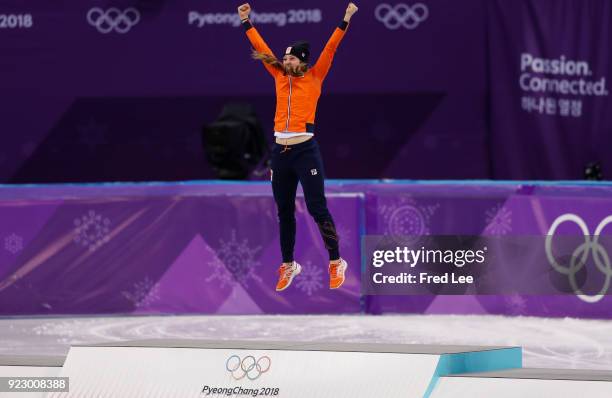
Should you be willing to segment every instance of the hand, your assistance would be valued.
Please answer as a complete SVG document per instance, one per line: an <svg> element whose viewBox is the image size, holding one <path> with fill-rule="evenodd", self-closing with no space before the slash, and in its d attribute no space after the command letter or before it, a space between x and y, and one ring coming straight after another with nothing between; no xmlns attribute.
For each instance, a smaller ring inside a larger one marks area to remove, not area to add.
<svg viewBox="0 0 612 398"><path fill-rule="evenodd" d="M354 14L358 11L358 7L353 3L351 1L347 7L345 15L345 21L347 21L348 22L352 16Z"/></svg>
<svg viewBox="0 0 612 398"><path fill-rule="evenodd" d="M249 15L251 11L251 8L249 4L247 3L244 4L238 7L238 13L241 20L243 20L249 18Z"/></svg>

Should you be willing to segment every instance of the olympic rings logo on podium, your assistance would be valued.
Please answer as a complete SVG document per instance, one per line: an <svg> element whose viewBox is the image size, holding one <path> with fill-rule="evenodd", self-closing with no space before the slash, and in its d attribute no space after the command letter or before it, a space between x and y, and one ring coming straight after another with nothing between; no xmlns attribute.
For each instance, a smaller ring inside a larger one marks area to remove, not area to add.
<svg viewBox="0 0 612 398"><path fill-rule="evenodd" d="M415 3L412 7L404 3L400 3L394 6L384 3L376 6L375 13L376 18L385 25L388 29L395 30L403 26L405 29L414 29L418 27L420 23L424 22L429 17L429 11L427 6L422 3Z"/></svg>
<svg viewBox="0 0 612 398"><path fill-rule="evenodd" d="M140 12L135 8L131 7L122 11L117 8L110 8L105 11L98 7L94 7L89 10L87 14L87 21L101 33L106 34L114 31L121 34L125 34L140 21Z"/></svg>
<svg viewBox="0 0 612 398"><path fill-rule="evenodd" d="M267 356L263 356L256 360L254 356L250 355L242 359L237 355L231 355L226 362L226 370L231 373L232 377L236 380L240 380L246 377L250 380L257 380L261 375L269 370L271 366L271 359Z"/></svg>
<svg viewBox="0 0 612 398"><path fill-rule="evenodd" d="M557 272L567 275L572 289L579 299L589 303L595 303L601 300L605 295L609 289L610 283L612 279L612 265L606 249L598 242L600 234L606 226L612 222L612 215L603 219L596 228L592 238L584 220L577 215L569 213L560 216L553 222L547 234L545 244L545 249L548 261ZM572 254L569 266L565 266L558 263L552 252L552 238L558 227L565 222L573 222L580 228L585 238L585 242L578 246ZM599 293L594 295L585 294L578 286L576 279L576 275L586 264L590 252L591 253L596 266L599 271L605 275L605 281L603 286Z"/></svg>

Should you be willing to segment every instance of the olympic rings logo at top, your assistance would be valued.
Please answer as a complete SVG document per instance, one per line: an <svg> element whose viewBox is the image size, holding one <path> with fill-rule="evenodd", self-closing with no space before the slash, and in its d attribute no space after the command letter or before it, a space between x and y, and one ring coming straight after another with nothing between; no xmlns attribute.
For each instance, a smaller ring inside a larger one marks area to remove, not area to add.
<svg viewBox="0 0 612 398"><path fill-rule="evenodd" d="M261 375L269 370L271 366L271 359L267 356L263 356L256 360L254 356L249 355L242 359L237 355L231 355L226 362L226 369L235 380L240 380L246 377L250 380L257 380Z"/></svg>
<svg viewBox="0 0 612 398"><path fill-rule="evenodd" d="M114 31L121 34L125 34L140 21L140 12L135 8L131 7L122 11L117 8L110 8L105 11L97 6L89 10L87 14L87 21L101 33L106 34L110 33Z"/></svg>
<svg viewBox="0 0 612 398"><path fill-rule="evenodd" d="M385 25L388 29L395 30L401 27L412 30L418 27L420 23L424 22L429 17L429 11L427 6L422 3L417 3L412 6L410 6L404 3L400 3L394 6L384 3L376 6L375 13L376 18Z"/></svg>
<svg viewBox="0 0 612 398"><path fill-rule="evenodd" d="M568 276L571 287L579 299L589 303L595 303L601 300L605 295L609 289L610 283L612 279L612 265L606 249L598 242L600 234L606 226L612 222L612 215L608 216L602 220L596 228L592 238L590 234L588 227L583 219L575 214L568 213L560 216L553 222L547 234L545 244L545 249L548 260L554 269L558 272ZM552 239L558 227L565 222L573 222L580 228L586 240L576 248L572 254L569 266L559 264L552 251ZM588 295L581 291L576 279L576 275L586 264L589 254L592 254L596 267L605 277L604 285L598 294L592 295Z"/></svg>

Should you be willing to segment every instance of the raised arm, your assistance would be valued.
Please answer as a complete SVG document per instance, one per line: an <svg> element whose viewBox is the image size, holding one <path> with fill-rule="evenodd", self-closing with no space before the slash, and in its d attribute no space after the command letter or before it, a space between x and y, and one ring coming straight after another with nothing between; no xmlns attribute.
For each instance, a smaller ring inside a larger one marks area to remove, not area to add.
<svg viewBox="0 0 612 398"><path fill-rule="evenodd" d="M246 3L238 7L239 16L243 26L246 31L246 34L249 40L256 52L269 55L275 58L275 56L256 29L254 28L249 19L251 9L250 4ZM270 74L274 77L281 72L279 69L267 63L263 62L264 65Z"/></svg>
<svg viewBox="0 0 612 398"><path fill-rule="evenodd" d="M331 66L335 52L343 37L349 24L351 18L358 10L357 6L353 3L349 3L343 20L333 33L331 37L326 44L321 54L312 69L312 73L319 77L322 81L325 78Z"/></svg>

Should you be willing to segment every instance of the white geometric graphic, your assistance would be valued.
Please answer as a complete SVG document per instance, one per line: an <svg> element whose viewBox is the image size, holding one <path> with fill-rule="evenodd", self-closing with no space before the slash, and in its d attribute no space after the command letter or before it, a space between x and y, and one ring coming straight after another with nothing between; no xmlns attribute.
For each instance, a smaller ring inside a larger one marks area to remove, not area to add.
<svg viewBox="0 0 612 398"><path fill-rule="evenodd" d="M382 214L385 226L384 235L393 237L402 236L402 243L407 244L414 244L421 241L422 237L430 234L429 225L430 219L440 205L438 204L417 207L415 201L411 198L402 197L398 202L391 205L382 205L380 208L380 214Z"/></svg>
<svg viewBox="0 0 612 398"><path fill-rule="evenodd" d="M598 241L600 235L602 231L608 224L612 223L612 215L606 217L600 222L591 238L588 227L585 222L580 216L570 213L566 213L556 218L552 224L547 234L545 244L545 249L548 260L553 268L558 272L568 276L571 287L578 298L588 303L595 303L601 300L605 296L608 291L612 277L612 266L608 252ZM584 236L585 241L575 249L571 256L571 260L569 266L559 264L553 253L552 244L553 237L558 227L565 222L574 222L580 229ZM593 259L598 270L605 275L605 282L599 294L591 295L584 294L578 286L576 275L586 264L589 254L592 254Z"/></svg>
<svg viewBox="0 0 612 398"><path fill-rule="evenodd" d="M92 210L91 209L88 213L74 220L74 242L82 245L93 252L105 243L109 241L110 224L110 220Z"/></svg>
<svg viewBox="0 0 612 398"><path fill-rule="evenodd" d="M429 12L428 7L422 3L415 3L412 7L404 3L400 3L394 6L384 3L382 3L376 7L375 12L376 19L384 24L389 30L395 30L401 27L412 30L418 27L420 23L424 22L428 18Z"/></svg>
<svg viewBox="0 0 612 398"><path fill-rule="evenodd" d="M142 280L135 283L130 291L122 291L121 294L127 299L135 305L136 307L147 306L158 301L160 299L159 290L159 284L154 282L147 276Z"/></svg>
<svg viewBox="0 0 612 398"><path fill-rule="evenodd" d="M113 31L122 34L126 33L140 21L140 12L135 8L131 7L122 11L117 8L110 8L105 11L97 6L89 10L87 14L87 20L90 25L95 27L100 33L105 34L111 33Z"/></svg>
<svg viewBox="0 0 612 398"><path fill-rule="evenodd" d="M315 292L319 290L323 287L323 269L324 268L313 266L310 261L302 265L302 269L301 273L297 276L295 282L298 289L310 296Z"/></svg>
<svg viewBox="0 0 612 398"><path fill-rule="evenodd" d="M12 233L12 234L4 238L4 249L13 254L16 254L22 250L23 250L23 237L19 236L14 233Z"/></svg>
<svg viewBox="0 0 612 398"><path fill-rule="evenodd" d="M261 278L256 273L256 268L261 264L255 258L256 254L262 247L250 247L247 238L240 242L236 241L236 230L231 230L231 239L227 241L220 240L220 245L216 258L207 264L213 268L213 273L205 280L208 282L216 280L220 283L222 288L226 285L232 286L238 283L245 287L251 279L261 282Z"/></svg>
<svg viewBox="0 0 612 398"><path fill-rule="evenodd" d="M512 212L502 205L499 204L485 211L485 220L486 226L484 231L489 235L505 235L512 230Z"/></svg>

